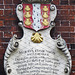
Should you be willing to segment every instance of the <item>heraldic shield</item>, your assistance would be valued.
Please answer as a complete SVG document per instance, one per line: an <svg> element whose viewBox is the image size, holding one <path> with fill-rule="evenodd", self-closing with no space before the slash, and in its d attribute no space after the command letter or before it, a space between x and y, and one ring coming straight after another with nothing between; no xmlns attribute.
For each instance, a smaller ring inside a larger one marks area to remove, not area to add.
<svg viewBox="0 0 75 75"><path fill-rule="evenodd" d="M11 38L5 53L4 58L4 68L7 75L69 75L71 70L72 61L71 60L71 56L66 44L66 42L62 38L60 34L59 36L58 34L57 39L52 39L50 33L52 29L55 25L54 21L56 17L57 13L57 9L55 5L53 4L51 4L51 0L23 0L21 4L17 5L16 12L18 18L20 22L18 24L23 30L23 37L21 39L17 39L17 35L15 35Z"/></svg>

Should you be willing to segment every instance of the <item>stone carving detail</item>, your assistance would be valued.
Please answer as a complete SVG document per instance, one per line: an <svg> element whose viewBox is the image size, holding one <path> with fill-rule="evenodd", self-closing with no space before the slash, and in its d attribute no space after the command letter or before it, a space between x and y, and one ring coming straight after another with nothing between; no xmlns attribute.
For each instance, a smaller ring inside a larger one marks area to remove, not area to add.
<svg viewBox="0 0 75 75"><path fill-rule="evenodd" d="M65 73L67 73L71 71L72 61L71 60L71 56L67 47L66 43L64 39L62 39L61 35L58 35L57 44L57 48L58 48L64 53L67 58L67 64L65 66L65 70L64 68Z"/></svg>
<svg viewBox="0 0 75 75"><path fill-rule="evenodd" d="M56 40L52 39L51 36L49 35L53 27L55 27L55 23L54 20L55 20L57 14L57 9L56 9L56 6L54 4L50 4L50 7L49 6L45 6L43 7L43 10L44 11L42 15L45 20L42 21L43 22L43 27L42 28L40 27L41 23L40 24L38 22L35 22L35 21L38 21L38 16L36 16L36 20L35 19L33 20L36 24L35 26L34 25L31 27L32 29L29 29L27 27L24 26L24 23L26 23L26 26L31 26L31 23L30 22L33 22L31 21L31 18L30 18L32 16L32 13L30 17L28 17L28 14L30 14L29 12L31 11L31 8L27 5L26 8L24 9L27 13L25 13L23 12L23 4L19 4L19 5L18 4L16 9L16 14L17 14L17 16L20 22L18 24L23 29L23 37L21 39L17 39L17 36L15 35L10 39L10 42L8 43L8 46L6 50L5 55L4 55L4 69L5 69L7 75L69 75L71 70L71 66L72 66L71 56L68 49L65 41L64 41L64 39L62 39L62 37L59 34ZM32 9L36 11L36 13L34 13L36 15L37 12L36 10L42 11L39 9L40 8L40 6L43 6L39 4L34 3L33 5L30 5L34 7L34 9ZM23 17L26 17L27 22L25 21L24 20ZM50 18L50 22L47 22L48 19L47 19L49 17ZM50 8L50 13L47 13L49 8ZM47 28L44 28L44 26L47 26L48 25L48 27ZM37 8L37 5L38 5L39 8ZM33 15L34 18L35 18L35 16ZM34 7L35 5L36 7ZM35 9L35 8L37 8L37 9ZM50 16L48 14L50 14ZM41 17L39 19L40 20ZM32 23L33 25L34 23ZM39 26L39 28L37 26ZM41 29L43 29L42 31ZM24 14L26 14L24 15ZM48 8L47 7L48 7ZM38 14L39 15L39 14ZM27 19L28 19L28 20ZM29 19L30 19L30 20ZM23 21L24 21L24 22ZM29 21L30 21L30 22ZM33 34L33 35L32 35Z"/></svg>
<svg viewBox="0 0 75 75"><path fill-rule="evenodd" d="M10 73L11 71L10 67L8 63L8 59L13 51L17 50L17 49L19 45L19 44L16 38L17 38L17 35L14 35L10 40L10 41L6 50L4 58L4 67L7 73Z"/></svg>
<svg viewBox="0 0 75 75"><path fill-rule="evenodd" d="M32 35L31 40L35 43L41 43L43 40L43 36L42 38L40 33L33 33L33 37Z"/></svg>
<svg viewBox="0 0 75 75"><path fill-rule="evenodd" d="M19 4L16 9L17 16L21 22L22 20L23 22L23 8L22 4ZM20 14L20 15L19 16L19 14Z"/></svg>

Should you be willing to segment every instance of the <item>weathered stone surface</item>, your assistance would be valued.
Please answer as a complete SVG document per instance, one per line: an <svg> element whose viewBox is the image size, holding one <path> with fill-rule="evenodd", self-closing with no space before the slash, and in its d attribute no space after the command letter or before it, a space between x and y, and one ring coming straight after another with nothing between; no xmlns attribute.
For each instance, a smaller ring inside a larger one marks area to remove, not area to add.
<svg viewBox="0 0 75 75"><path fill-rule="evenodd" d="M58 39L55 40L51 38L50 33L51 29L54 27L55 23L53 22L56 16L56 8L55 6L55 10L50 13L51 17L50 15L51 21L50 26L49 28L44 30L38 31L38 33L40 33L43 38L43 41L40 43L34 43L31 41L31 37L33 33L36 33L34 32L36 31L25 28L21 22L19 24L20 26L23 30L24 34L22 38L20 39L16 39L17 36L15 34L13 37L10 41L8 45L7 49L5 53L4 62L4 67L7 74L8 75L69 75L71 68L71 57L66 45L65 41L60 37L62 36L58 36ZM18 10L17 9L17 13L18 17L20 20L21 21L23 17L22 18L22 13L24 13L20 10L21 13L20 14ZM21 17L20 15L21 14Z"/></svg>

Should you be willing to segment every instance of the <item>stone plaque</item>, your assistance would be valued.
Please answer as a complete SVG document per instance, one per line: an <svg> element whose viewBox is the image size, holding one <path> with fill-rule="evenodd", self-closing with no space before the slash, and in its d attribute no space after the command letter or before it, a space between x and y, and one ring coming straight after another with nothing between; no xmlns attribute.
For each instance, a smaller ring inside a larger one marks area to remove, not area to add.
<svg viewBox="0 0 75 75"><path fill-rule="evenodd" d="M55 25L54 20L57 14L57 10L55 5L50 3L51 4L43 4L37 3L33 3L31 4L21 4L17 5L16 12L18 17L20 21L18 24L23 30L23 37L21 39L17 39L17 36L15 35L11 38L5 53L4 60L4 67L7 75L69 75L71 70L71 56L64 40L59 34L57 37L57 39L52 39L50 35L51 30Z"/></svg>

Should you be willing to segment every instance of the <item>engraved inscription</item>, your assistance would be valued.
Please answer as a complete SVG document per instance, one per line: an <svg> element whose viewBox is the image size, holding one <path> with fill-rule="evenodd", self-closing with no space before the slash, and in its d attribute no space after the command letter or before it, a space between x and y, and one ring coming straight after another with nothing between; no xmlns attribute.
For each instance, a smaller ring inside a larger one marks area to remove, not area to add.
<svg viewBox="0 0 75 75"><path fill-rule="evenodd" d="M22 74L26 75L30 75L28 74L35 75L44 75L53 74L58 75L59 70L58 66L60 63L58 59L54 58L55 52L54 52L47 50L41 50L35 49L37 50L31 49L32 50L19 51L18 53L24 57L19 56L21 57L16 57L14 62L13 63L16 67L17 65L16 72L17 70L17 74L24 75Z"/></svg>

